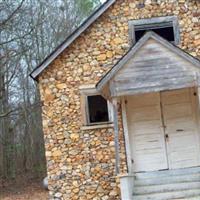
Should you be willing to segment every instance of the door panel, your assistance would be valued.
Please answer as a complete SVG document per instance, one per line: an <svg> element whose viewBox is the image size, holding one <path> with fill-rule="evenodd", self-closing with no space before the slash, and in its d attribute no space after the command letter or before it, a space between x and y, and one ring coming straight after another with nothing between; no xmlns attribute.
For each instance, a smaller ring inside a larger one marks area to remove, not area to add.
<svg viewBox="0 0 200 200"><path fill-rule="evenodd" d="M172 169L190 167L199 165L199 142L198 138L197 125L195 117L195 111L196 113L195 107L193 104L195 96L193 94L192 89L188 88L187 89L175 90L174 91L162 92L161 95L162 109L165 126L165 134L168 135L168 139L166 140L167 144L167 151L169 163L169 168Z"/></svg>
<svg viewBox="0 0 200 200"><path fill-rule="evenodd" d="M164 105L173 104L177 102L181 103L185 102L189 102L190 100L190 91L187 87L186 89L174 90L167 91L163 92L161 92L162 96L162 104Z"/></svg>
<svg viewBox="0 0 200 200"><path fill-rule="evenodd" d="M136 122L158 120L160 120L160 116L157 114L160 112L160 108L158 106L152 105L151 106L147 106L140 108L134 108L134 112L132 114L130 118L130 121Z"/></svg>
<svg viewBox="0 0 200 200"><path fill-rule="evenodd" d="M173 122L174 119L184 118L188 116L192 116L192 109L191 102L183 103L178 103L178 102L175 104L171 104L165 105L163 106L164 112L163 111L164 117L164 121L167 122L171 122L169 121Z"/></svg>
<svg viewBox="0 0 200 200"><path fill-rule="evenodd" d="M176 131L176 132L181 134L179 130L183 130L181 129L189 131L194 130L196 125L195 122L191 116L187 116L189 117L178 118L171 120L166 120L167 123L165 124L168 124L167 130L169 133L174 131L175 129ZM178 131L177 129L178 126Z"/></svg>
<svg viewBox="0 0 200 200"><path fill-rule="evenodd" d="M131 143L130 142L132 157L134 161L134 171L138 172L139 171L152 171L156 170L167 169L168 165L166 155L166 150L164 138L164 134L162 124L161 114L160 107L160 97L158 92L149 94L134 96L127 97L127 113L128 127L130 139Z"/></svg>

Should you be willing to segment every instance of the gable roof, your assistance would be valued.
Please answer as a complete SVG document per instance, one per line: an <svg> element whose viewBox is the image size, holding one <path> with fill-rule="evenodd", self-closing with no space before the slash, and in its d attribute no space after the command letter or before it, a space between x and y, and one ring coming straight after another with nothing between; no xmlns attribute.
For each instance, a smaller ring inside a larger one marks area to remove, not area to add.
<svg viewBox="0 0 200 200"><path fill-rule="evenodd" d="M151 38L153 39L167 48L171 51L178 55L184 59L191 63L195 66L200 69L200 60L199 60L196 58L187 53L178 47L174 45L168 41L164 39L154 32L150 31L149 31L122 57L118 62L117 64L112 67L110 71L96 84L96 87L98 91L101 91L108 82L116 75L119 70L123 68L123 67L138 51L147 41L148 40Z"/></svg>
<svg viewBox="0 0 200 200"><path fill-rule="evenodd" d="M30 74L30 75L33 79L37 79L38 75L51 64L51 62L59 56L71 43L75 40L97 19L113 4L116 0L108 0L103 4L88 18L74 31L65 39L63 43L62 43L39 64Z"/></svg>

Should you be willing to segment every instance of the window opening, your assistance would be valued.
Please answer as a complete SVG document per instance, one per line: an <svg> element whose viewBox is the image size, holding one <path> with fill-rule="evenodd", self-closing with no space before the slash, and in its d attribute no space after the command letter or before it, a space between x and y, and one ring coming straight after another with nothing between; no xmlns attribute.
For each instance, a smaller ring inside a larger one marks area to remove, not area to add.
<svg viewBox="0 0 200 200"><path fill-rule="evenodd" d="M129 22L130 36L131 37L130 40L132 44L133 44L139 40L147 31L153 31L162 37L171 42L177 45L180 41L180 36L178 22L178 18L175 16L167 16L165 17L161 17L145 19L133 20Z"/></svg>
<svg viewBox="0 0 200 200"><path fill-rule="evenodd" d="M162 37L171 42L174 42L175 38L174 37L174 32L173 27L166 27L162 28L155 28L147 29L139 30L135 30L135 38L136 42L148 31L153 31Z"/></svg>
<svg viewBox="0 0 200 200"><path fill-rule="evenodd" d="M87 96L88 110L88 117L89 123L93 123L108 122L109 120L108 104L106 99L105 99L100 95L95 95L91 96Z"/></svg>

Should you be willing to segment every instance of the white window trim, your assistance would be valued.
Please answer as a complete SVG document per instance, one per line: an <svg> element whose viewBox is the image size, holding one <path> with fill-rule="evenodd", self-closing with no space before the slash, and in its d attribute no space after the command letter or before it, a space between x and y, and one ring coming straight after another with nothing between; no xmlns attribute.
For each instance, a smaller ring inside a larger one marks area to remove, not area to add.
<svg viewBox="0 0 200 200"><path fill-rule="evenodd" d="M178 17L176 16L163 16L165 17L160 17L150 18L144 19L132 20L128 22L129 24L129 39L131 46L135 44L136 43L135 36L135 28L138 27L142 27L146 25L146 26L151 25L151 24L156 26L156 24L157 24L159 28L159 24L165 23L167 22L171 22L173 26L174 34L174 44L177 45L180 43L180 31L178 21Z"/></svg>
<svg viewBox="0 0 200 200"><path fill-rule="evenodd" d="M81 130L85 131L86 130L100 129L107 128L113 128L114 126L114 124L112 123L103 123L105 124L91 125L83 126L82 125Z"/></svg>
<svg viewBox="0 0 200 200"><path fill-rule="evenodd" d="M91 123L89 117L88 99L86 98L89 96L102 95L98 92L97 91L95 85L84 85L79 87L80 91L81 97L83 100L83 102L81 102L82 111L81 113L83 121L83 128L82 126L81 130L95 129L102 128L106 128L113 127L112 122L113 124L113 107L111 103L107 100L108 112L109 121L103 122L97 122Z"/></svg>

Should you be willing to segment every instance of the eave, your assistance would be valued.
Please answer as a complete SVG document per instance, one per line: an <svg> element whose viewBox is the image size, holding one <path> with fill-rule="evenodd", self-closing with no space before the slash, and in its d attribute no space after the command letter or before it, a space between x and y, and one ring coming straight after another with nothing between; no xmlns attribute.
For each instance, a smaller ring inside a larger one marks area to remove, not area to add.
<svg viewBox="0 0 200 200"><path fill-rule="evenodd" d="M37 80L38 76L57 58L66 48L67 48L91 25L117 0L108 0L103 4L88 18L74 31L49 55L30 73L30 76L35 80Z"/></svg>

